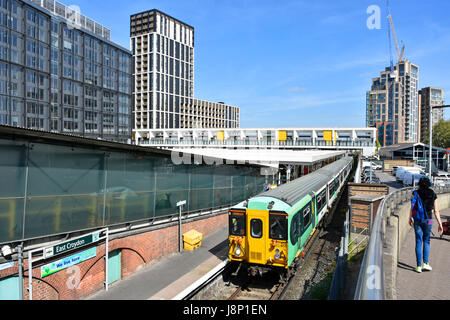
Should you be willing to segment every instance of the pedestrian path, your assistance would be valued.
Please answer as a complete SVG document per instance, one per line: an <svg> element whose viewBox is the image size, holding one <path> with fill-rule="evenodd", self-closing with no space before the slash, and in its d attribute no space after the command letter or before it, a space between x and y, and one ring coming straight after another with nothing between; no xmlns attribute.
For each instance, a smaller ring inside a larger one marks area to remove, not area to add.
<svg viewBox="0 0 450 320"><path fill-rule="evenodd" d="M406 237L400 252L398 265L397 278L397 300L450 300L450 236L443 236L441 239L438 232L437 220L433 220L433 225L430 250L430 264L433 268L432 272L424 271L420 273L415 272L416 265L415 248L415 237L414 230L412 227ZM450 209L441 210L441 217L444 223L450 215Z"/></svg>
<svg viewBox="0 0 450 320"><path fill-rule="evenodd" d="M184 251L180 253L173 254L159 261L152 265L146 267L127 278L111 285L108 291L102 291L88 297L87 300L169 300L194 283L221 263L227 259L228 249L228 228L225 226L203 239L202 246L194 251Z"/></svg>

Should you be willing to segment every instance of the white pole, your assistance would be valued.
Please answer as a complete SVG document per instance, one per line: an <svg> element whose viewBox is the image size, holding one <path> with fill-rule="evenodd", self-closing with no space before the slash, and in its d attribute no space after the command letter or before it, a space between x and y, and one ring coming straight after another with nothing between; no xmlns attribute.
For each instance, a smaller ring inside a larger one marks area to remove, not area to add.
<svg viewBox="0 0 450 320"><path fill-rule="evenodd" d="M180 205L179 208L179 252L183 251L182 250L182 220L181 222L182 216L182 205Z"/></svg>
<svg viewBox="0 0 450 320"><path fill-rule="evenodd" d="M105 290L108 291L109 287L108 279L109 267L108 269L109 261L109 229L106 229L106 233L105 252Z"/></svg>
<svg viewBox="0 0 450 320"><path fill-rule="evenodd" d="M33 300L32 289L32 253L30 250L28 253L28 274L29 272L28 281L29 283L28 287L29 291L29 300Z"/></svg>
<svg viewBox="0 0 450 320"><path fill-rule="evenodd" d="M430 181L432 178L432 133L433 129L432 118L432 111L433 107L431 105L430 108L430 116L429 114L430 122L430 135L429 139L430 144L429 149L429 175Z"/></svg>

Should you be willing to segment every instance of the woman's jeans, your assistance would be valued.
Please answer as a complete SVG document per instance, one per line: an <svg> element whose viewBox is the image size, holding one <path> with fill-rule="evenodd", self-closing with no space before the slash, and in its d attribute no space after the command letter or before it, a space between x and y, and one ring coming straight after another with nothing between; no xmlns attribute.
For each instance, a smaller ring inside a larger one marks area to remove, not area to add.
<svg viewBox="0 0 450 320"><path fill-rule="evenodd" d="M429 263L430 241L432 226L432 220L424 220L424 222L414 221L414 225L416 242L416 252L417 266L422 266L422 252L423 254L423 263Z"/></svg>

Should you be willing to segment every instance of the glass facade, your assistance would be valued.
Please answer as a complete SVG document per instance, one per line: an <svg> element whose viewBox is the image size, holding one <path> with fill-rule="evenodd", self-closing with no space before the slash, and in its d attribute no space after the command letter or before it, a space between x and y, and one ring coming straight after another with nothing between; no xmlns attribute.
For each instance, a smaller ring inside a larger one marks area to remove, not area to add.
<svg viewBox="0 0 450 320"><path fill-rule="evenodd" d="M176 202L183 200L188 200L183 211L190 212L222 206L232 206L263 191L265 177L260 175L260 168L247 165L174 165L169 155L159 155L151 152L133 153L113 149L105 150L40 143L29 143L25 141L0 139L0 175L9 183L0 185L0 243L96 228L105 226L174 215L177 211Z"/></svg>
<svg viewBox="0 0 450 320"><path fill-rule="evenodd" d="M16 126L47 131L68 133L88 137L123 142L127 142L131 139L132 99L132 59L131 52L110 42L103 37L86 32L80 27L76 27L56 14L52 14L29 1L9 0L0 0L0 124Z"/></svg>

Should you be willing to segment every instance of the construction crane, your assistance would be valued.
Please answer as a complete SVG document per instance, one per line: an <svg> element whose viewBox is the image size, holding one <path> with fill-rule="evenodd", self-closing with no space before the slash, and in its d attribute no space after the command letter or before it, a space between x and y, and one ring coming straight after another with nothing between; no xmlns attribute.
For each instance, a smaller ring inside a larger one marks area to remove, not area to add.
<svg viewBox="0 0 450 320"><path fill-rule="evenodd" d="M397 52L398 58L398 62L402 62L405 51L405 45L403 45L401 53L400 51L398 42L392 17L391 13L390 12L390 7L389 0L387 0L387 4L388 14L387 18L388 18L391 28L393 34ZM392 53L391 41L391 37L390 30L389 31L389 41L391 56L391 69L393 68Z"/></svg>

